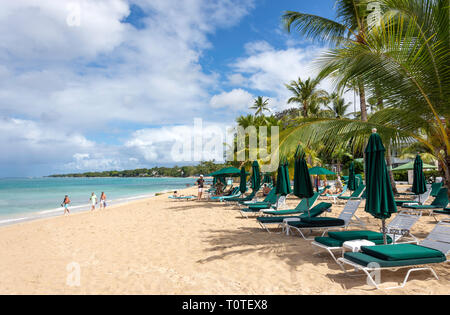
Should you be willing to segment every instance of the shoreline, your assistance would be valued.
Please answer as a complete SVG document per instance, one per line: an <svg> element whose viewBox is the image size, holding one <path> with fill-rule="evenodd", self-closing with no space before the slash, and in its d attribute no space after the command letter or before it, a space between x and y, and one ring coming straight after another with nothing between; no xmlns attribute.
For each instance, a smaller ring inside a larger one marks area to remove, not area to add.
<svg viewBox="0 0 450 315"><path fill-rule="evenodd" d="M10 218L0 219L0 229L5 227L18 225L36 221L49 220L54 219L60 217L64 217L64 208L60 207L55 209L41 210L34 212L24 213L23 215L29 214L29 217ZM185 188L181 189L175 189L165 190L158 192L152 193L145 195L139 195L128 197L120 197L107 202L107 206L106 209L100 209L98 204L93 212L103 211L121 206L127 206L133 202L144 201L155 197L162 194L166 194L172 192L176 190L179 191L187 190L190 188ZM70 213L69 217L75 215L91 212L90 207L91 206L88 202L87 204L78 205L73 207L69 207Z"/></svg>

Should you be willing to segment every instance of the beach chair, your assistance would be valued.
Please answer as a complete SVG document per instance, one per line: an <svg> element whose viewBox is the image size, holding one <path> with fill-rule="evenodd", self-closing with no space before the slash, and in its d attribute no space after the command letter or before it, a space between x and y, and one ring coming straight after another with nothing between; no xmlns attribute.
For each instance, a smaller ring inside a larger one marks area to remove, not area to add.
<svg viewBox="0 0 450 315"><path fill-rule="evenodd" d="M449 261L445 258L450 252L450 220L443 220L436 225L427 238L418 244L397 244L393 245L361 246L361 252L351 252L345 253L343 257L339 258L338 261L342 269L346 272L345 265L349 265L357 270L361 270L366 274L370 284L380 290L381 287L374 278L383 270L409 268L401 285L393 287L387 287L382 289L388 289L403 288L412 272L427 270L431 272L436 279L439 279L431 265Z"/></svg>
<svg viewBox="0 0 450 315"><path fill-rule="evenodd" d="M210 197L210 200L214 200L223 201L224 199L237 197L241 194L239 190L239 187L234 187L231 192L230 195L226 196L214 196Z"/></svg>
<svg viewBox="0 0 450 315"><path fill-rule="evenodd" d="M261 203L247 204L248 208L243 208L239 210L242 217L248 218L249 214L259 214L261 210L267 210L271 208L276 209L278 209L278 205L283 202L284 199L285 201L286 196L278 196L274 193L272 197L270 199L266 198L265 200L269 200L269 202L267 203ZM269 203L273 201L273 204ZM282 198L281 201L278 199Z"/></svg>
<svg viewBox="0 0 450 315"><path fill-rule="evenodd" d="M441 188L438 194L430 205L423 205L408 203L407 205L406 203L402 205L403 208L414 209L416 210L427 211L431 214L432 214L433 210L437 210L446 208L449 202L448 197L447 188Z"/></svg>
<svg viewBox="0 0 450 315"><path fill-rule="evenodd" d="M185 201L197 199L197 196L190 195L192 196L170 196L167 198L180 201Z"/></svg>
<svg viewBox="0 0 450 315"><path fill-rule="evenodd" d="M338 197L338 199L345 200L352 200L362 198L362 196L365 191L365 185L361 184L362 185L359 185L357 189L349 196L342 196Z"/></svg>
<svg viewBox="0 0 450 315"><path fill-rule="evenodd" d="M433 183L431 186L431 194L430 194L432 197L436 197L443 185L443 183L441 182L437 183Z"/></svg>
<svg viewBox="0 0 450 315"><path fill-rule="evenodd" d="M322 202L310 209L309 214L307 211L303 212L300 216L267 216L257 217L257 221L261 227L270 233L269 226L275 225L284 229L283 223L285 219L296 219L300 220L304 218L311 217L315 217L319 216L330 209L333 204L329 203Z"/></svg>
<svg viewBox="0 0 450 315"><path fill-rule="evenodd" d="M312 240L305 237L304 231L309 230L311 234L314 231L323 231L322 236L327 232L332 229L347 229L349 225L357 225L365 228L365 225L355 214L358 208L362 201L360 200L349 200L340 214L338 218L319 217L313 218L305 218L298 222L286 222L286 234L289 235L293 231L299 232L297 233L306 240ZM352 220L354 216L356 220Z"/></svg>
<svg viewBox="0 0 450 315"><path fill-rule="evenodd" d="M450 208L445 208L441 210L432 210L432 213L431 213L434 218L436 222L438 222L437 215L450 215Z"/></svg>
<svg viewBox="0 0 450 315"><path fill-rule="evenodd" d="M292 209L274 210L262 210L260 211L264 214L262 215L279 216L285 216L303 213L312 207L314 206L314 204L318 199L321 193L317 192L311 197L302 199L296 207L296 208ZM309 208L308 207L309 204Z"/></svg>
<svg viewBox="0 0 450 315"><path fill-rule="evenodd" d="M239 203L241 202L250 201L254 199L256 195L257 191L253 190L250 194L245 197L239 198L229 198L224 201L229 202L235 202Z"/></svg>
<svg viewBox="0 0 450 315"><path fill-rule="evenodd" d="M348 187L346 184L343 188L342 192L338 194L327 194L323 197L327 197L333 199L333 203L336 203L336 199L340 197L344 194L345 194L348 188Z"/></svg>
<svg viewBox="0 0 450 315"><path fill-rule="evenodd" d="M240 197L242 194L239 189L239 187L235 187L231 193L230 195L226 196L222 196L217 199L221 202L223 202L227 200Z"/></svg>
<svg viewBox="0 0 450 315"><path fill-rule="evenodd" d="M345 231L329 232L327 237L316 237L312 243L312 245L318 248L326 250L337 263L338 263L337 259L334 254L335 251L343 251L343 243L347 241L358 240L367 240L381 246L384 243L383 238L383 234L378 232L363 230L357 230L355 231ZM403 243L418 243L418 239L410 232L411 228L417 223L420 218L422 213L420 211L408 210L403 210L397 214L393 220L387 225L387 237L388 243L397 243L401 241Z"/></svg>
<svg viewBox="0 0 450 315"><path fill-rule="evenodd" d="M273 205L276 204L277 200L276 190L274 187L267 196L262 201L244 202L239 205L242 207L244 207L256 209L262 209L269 208Z"/></svg>
<svg viewBox="0 0 450 315"><path fill-rule="evenodd" d="M428 200L431 193L431 189L428 189L426 192L420 195L414 195L416 196L414 200L395 200L396 205L401 207L405 204L410 204L408 203L414 204L418 204L422 205L423 204Z"/></svg>

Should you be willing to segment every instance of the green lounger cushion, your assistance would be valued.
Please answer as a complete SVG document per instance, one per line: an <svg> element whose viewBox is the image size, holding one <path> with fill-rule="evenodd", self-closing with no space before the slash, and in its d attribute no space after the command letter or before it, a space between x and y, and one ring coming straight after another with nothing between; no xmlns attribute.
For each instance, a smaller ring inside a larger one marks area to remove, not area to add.
<svg viewBox="0 0 450 315"><path fill-rule="evenodd" d="M440 214L445 214L450 215L450 209L446 208L447 209L439 210L435 210L432 212Z"/></svg>
<svg viewBox="0 0 450 315"><path fill-rule="evenodd" d="M405 208L416 209L420 209L418 210L422 209L424 210L431 209L437 209L442 208L441 206L425 205L404 205Z"/></svg>
<svg viewBox="0 0 450 315"><path fill-rule="evenodd" d="M376 257L371 256L364 253L356 252L357 253L349 252L344 254L344 258L354 262L363 266L367 266L372 263L375 263L384 268L396 267L407 266L422 265L434 263L440 263L446 261L445 256L430 258L423 258L411 259L392 261L383 260ZM390 246L397 246L395 245L387 245Z"/></svg>
<svg viewBox="0 0 450 315"><path fill-rule="evenodd" d="M306 218L299 222L289 222L288 225L299 228L307 228L312 227L310 228L319 227L328 227L341 226L345 225L345 221L340 219L323 217L320 217L316 218Z"/></svg>
<svg viewBox="0 0 450 315"><path fill-rule="evenodd" d="M242 209L239 211L246 212L255 212L255 213L260 211L260 209L244 208L246 209Z"/></svg>
<svg viewBox="0 0 450 315"><path fill-rule="evenodd" d="M361 252L385 261L392 261L407 260L416 259L433 258L437 258L446 257L443 253L437 250L414 244L398 244L394 245L367 246L361 246Z"/></svg>
<svg viewBox="0 0 450 315"><path fill-rule="evenodd" d="M439 183L433 183L431 187L431 191L432 190L430 194L432 197L436 197L438 194L443 185L443 183L441 182Z"/></svg>
<svg viewBox="0 0 450 315"><path fill-rule="evenodd" d="M395 200L396 205L398 206L402 206L406 203L417 203L417 204L419 203L413 200Z"/></svg>
<svg viewBox="0 0 450 315"><path fill-rule="evenodd" d="M303 213L304 211L294 209L290 209L288 210L272 210L262 211L266 214L270 214L276 216L286 216L294 214Z"/></svg>
<svg viewBox="0 0 450 315"><path fill-rule="evenodd" d="M287 216L265 217L258 217L257 220L262 223L282 223L284 219L289 218L300 218L298 219L306 218L308 217L308 213L306 212L299 216ZM331 203L321 202L310 210L310 216L312 217L316 217L320 215L331 207L332 205Z"/></svg>
<svg viewBox="0 0 450 315"><path fill-rule="evenodd" d="M342 246L345 241L335 239L331 237L315 237L315 241L326 246L331 247L342 247ZM381 245L384 243L382 238L379 240L372 240L370 241L377 245ZM356 238L352 240L356 240L361 238ZM392 243L392 240L390 240L389 243Z"/></svg>
<svg viewBox="0 0 450 315"><path fill-rule="evenodd" d="M315 237L314 241L315 240L318 243L322 244L329 247L342 247L342 244L345 242L329 237Z"/></svg>
<svg viewBox="0 0 450 315"><path fill-rule="evenodd" d="M446 208L449 202L447 191L447 188L441 188L438 194L430 205L415 205L407 206L409 205L404 206L405 208L418 209L431 209Z"/></svg>
<svg viewBox="0 0 450 315"><path fill-rule="evenodd" d="M259 210L264 209L268 209L272 207L272 204L268 203L260 203L256 204L252 204L246 205L251 209Z"/></svg>
<svg viewBox="0 0 450 315"><path fill-rule="evenodd" d="M332 232L328 232L328 236L335 239L342 241L347 241L354 240L363 239L371 241L379 240L383 240L383 235L382 233L366 230L359 230L355 231L344 231ZM387 235L388 240L392 243L392 239L388 236Z"/></svg>

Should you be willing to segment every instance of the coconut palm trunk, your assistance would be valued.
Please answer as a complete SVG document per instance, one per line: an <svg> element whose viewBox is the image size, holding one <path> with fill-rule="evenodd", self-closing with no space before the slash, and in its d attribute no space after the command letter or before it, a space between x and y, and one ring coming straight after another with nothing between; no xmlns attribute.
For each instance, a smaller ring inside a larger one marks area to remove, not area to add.
<svg viewBox="0 0 450 315"><path fill-rule="evenodd" d="M360 81L358 84L359 93L360 99L360 106L361 116L361 120L366 122L368 120L367 111L366 97L365 92L365 88L363 82Z"/></svg>
<svg viewBox="0 0 450 315"><path fill-rule="evenodd" d="M392 161L391 150L391 146L387 146L385 158L386 158L386 165L388 170L388 174L389 178L392 188L394 194L398 194L398 191L396 187L396 183L394 177L392 169Z"/></svg>

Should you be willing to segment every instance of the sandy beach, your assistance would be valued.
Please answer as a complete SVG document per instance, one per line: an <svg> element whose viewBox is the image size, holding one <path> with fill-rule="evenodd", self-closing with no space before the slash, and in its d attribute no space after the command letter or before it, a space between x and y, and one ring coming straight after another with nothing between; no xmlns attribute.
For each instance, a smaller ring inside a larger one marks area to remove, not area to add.
<svg viewBox="0 0 450 315"><path fill-rule="evenodd" d="M388 294L448 294L450 290L450 276L448 262L433 266L440 279L436 280L426 271L414 273L404 289L377 290L367 285L365 276L350 277L345 275L326 252L315 252L309 241L297 237L265 232L258 225L255 219L242 219L235 207L216 202L176 201L168 199L168 193L149 199L141 200L101 210L17 224L0 228L0 294ZM422 240L436 226L433 217L423 216L411 232ZM403 280L406 272L404 268L396 272L383 271L381 275L383 283L393 285ZM356 214L372 229L379 230L380 222L364 212L363 203ZM337 216L344 205L333 205L331 216ZM73 282L73 273L79 265L79 286ZM287 203L294 206L300 201L292 196ZM181 191L185 194L195 194L195 187Z"/></svg>

